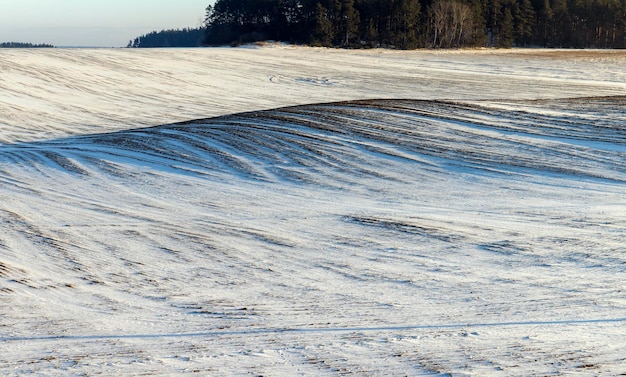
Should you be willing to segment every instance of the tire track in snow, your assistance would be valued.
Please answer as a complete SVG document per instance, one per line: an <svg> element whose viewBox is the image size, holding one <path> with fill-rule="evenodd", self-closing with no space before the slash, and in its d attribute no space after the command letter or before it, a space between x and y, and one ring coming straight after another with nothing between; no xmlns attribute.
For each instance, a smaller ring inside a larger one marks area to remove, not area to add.
<svg viewBox="0 0 626 377"><path fill-rule="evenodd" d="M0 342L47 341L62 341L69 340L74 341L97 340L132 339L168 338L196 338L223 337L240 335L245 336L251 336L260 334L319 333L367 333L371 332L380 333L390 332L394 333L421 330L463 329L468 331L482 328L497 327L557 326L586 325L620 323L626 322L626 318L581 319L546 321L505 322L481 323L445 324L419 325L407 325L372 327L311 327L289 328L268 328L228 331L213 331L190 333L171 333L135 334L86 335L37 336L29 337L0 337Z"/></svg>

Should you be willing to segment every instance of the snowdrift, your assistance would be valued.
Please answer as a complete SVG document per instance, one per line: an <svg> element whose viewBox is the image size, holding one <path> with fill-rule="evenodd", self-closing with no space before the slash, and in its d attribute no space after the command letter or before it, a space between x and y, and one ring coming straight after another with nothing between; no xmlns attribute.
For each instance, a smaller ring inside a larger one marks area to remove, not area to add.
<svg viewBox="0 0 626 377"><path fill-rule="evenodd" d="M623 373L626 324L624 287L626 206L626 96L530 100L449 101L385 99L335 102L276 108L151 127L0 144L0 369L6 374L172 374L190 372L225 375L457 375L614 374Z"/></svg>
<svg viewBox="0 0 626 377"><path fill-rule="evenodd" d="M264 182L314 182L332 186L353 178L373 177L407 181L414 179L409 172L422 175L423 171L482 174L491 173L526 175L569 175L578 180L597 178L624 183L623 155L626 151L626 113L626 97L601 97L556 100L500 102L496 103L402 100L368 100L296 106L172 124L154 127L4 146L0 152L3 161L27 167L47 168L54 166L67 173L94 175L89 171L95 169L100 174L115 174L115 167L127 164L142 165L153 169L201 176L221 173ZM407 170L393 176L394 165Z"/></svg>

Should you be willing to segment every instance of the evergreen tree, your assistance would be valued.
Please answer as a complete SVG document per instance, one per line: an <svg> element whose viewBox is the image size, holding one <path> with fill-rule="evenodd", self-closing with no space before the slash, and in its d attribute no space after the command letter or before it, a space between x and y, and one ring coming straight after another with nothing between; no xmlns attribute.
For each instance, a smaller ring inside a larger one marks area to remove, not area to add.
<svg viewBox="0 0 626 377"><path fill-rule="evenodd" d="M470 32L469 46L485 46L487 43L486 24L486 20L484 10L483 2L480 0L472 0L472 3L470 4L472 13L472 22Z"/></svg>
<svg viewBox="0 0 626 377"><path fill-rule="evenodd" d="M347 47L351 46L358 36L359 22L359 14L354 5L354 0L341 0L339 16L340 27L336 38L341 46Z"/></svg>
<svg viewBox="0 0 626 377"><path fill-rule="evenodd" d="M217 0L214 5L207 7L205 44L234 44L270 39L324 46L345 47L372 46L398 48L488 46L501 47L520 46L571 47L626 47L626 0ZM130 45L147 45L149 40L156 40L158 35L161 45L177 45L185 42L172 31L164 31L131 41Z"/></svg>
<svg viewBox="0 0 626 377"><path fill-rule="evenodd" d="M315 23L315 27L312 34L312 41L313 45L329 47L332 45L333 35L333 26L329 16L328 11L321 3L317 3L316 10Z"/></svg>
<svg viewBox="0 0 626 377"><path fill-rule="evenodd" d="M418 39L421 5L418 0L395 0L395 17L394 37L393 44L401 49L410 49L418 47Z"/></svg>
<svg viewBox="0 0 626 377"><path fill-rule="evenodd" d="M621 8L619 12L618 12L616 16L618 20L617 21L617 36L615 46L612 47L619 48L626 48L626 0L622 0L621 4Z"/></svg>
<svg viewBox="0 0 626 377"><path fill-rule="evenodd" d="M358 0L355 2L355 6L359 11L360 18L359 32L360 40L364 47L376 47L380 46L379 23L380 14L377 10L377 0Z"/></svg>
<svg viewBox="0 0 626 377"><path fill-rule="evenodd" d="M513 46L514 38L514 28L512 12L510 7L506 7L503 12L503 14L499 32L498 47L505 48L509 48Z"/></svg>
<svg viewBox="0 0 626 377"><path fill-rule="evenodd" d="M196 47L201 46L205 31L202 27L197 29L178 29L164 30L157 32L155 31L138 37L130 41L127 47L132 48L143 48L166 47Z"/></svg>
<svg viewBox="0 0 626 377"><path fill-rule="evenodd" d="M519 0L519 1L515 9L514 19L515 27L515 40L517 45L526 46L531 44L535 20L536 15L530 0Z"/></svg>
<svg viewBox="0 0 626 377"><path fill-rule="evenodd" d="M548 47L553 46L553 42L551 36L551 25L553 21L554 14L551 7L549 0L543 0L539 12L537 19L537 29L538 33L536 40L538 45Z"/></svg>
<svg viewBox="0 0 626 377"><path fill-rule="evenodd" d="M502 20L502 9L501 0L487 0L487 10L486 17L487 31L488 41L490 46L499 46L499 37L501 26L500 24Z"/></svg>
<svg viewBox="0 0 626 377"><path fill-rule="evenodd" d="M571 44L571 40L569 14L566 0L551 0L551 8L553 12L553 16L551 26L551 34L550 36L552 45L556 47L565 47Z"/></svg>
<svg viewBox="0 0 626 377"><path fill-rule="evenodd" d="M2 42L4 43L0 43L0 48L54 48L54 46L50 44L37 44L18 42Z"/></svg>

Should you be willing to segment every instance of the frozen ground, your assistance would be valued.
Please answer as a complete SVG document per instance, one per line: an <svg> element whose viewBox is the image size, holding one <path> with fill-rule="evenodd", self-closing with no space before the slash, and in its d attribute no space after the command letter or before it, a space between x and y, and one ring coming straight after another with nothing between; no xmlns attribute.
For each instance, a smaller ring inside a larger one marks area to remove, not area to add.
<svg viewBox="0 0 626 377"><path fill-rule="evenodd" d="M626 375L626 96L626 52L535 50L439 52L343 51L285 47L253 49L1 51L0 62L0 375L170 375L196 371L203 375L264 376L323 375Z"/></svg>

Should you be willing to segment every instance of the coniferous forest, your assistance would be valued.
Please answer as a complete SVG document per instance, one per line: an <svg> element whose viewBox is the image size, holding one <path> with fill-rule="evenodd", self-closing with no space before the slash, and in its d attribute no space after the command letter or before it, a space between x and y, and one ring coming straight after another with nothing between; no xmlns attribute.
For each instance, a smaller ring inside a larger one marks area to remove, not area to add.
<svg viewBox="0 0 626 377"><path fill-rule="evenodd" d="M34 44L30 43L14 42L2 42L4 43L0 43L0 48L53 48L54 46L50 44Z"/></svg>
<svg viewBox="0 0 626 377"><path fill-rule="evenodd" d="M378 47L405 49L421 48L508 47L519 46L579 48L626 48L626 0L218 0L207 8L204 45L238 44L266 40L273 40L322 46L355 48Z"/></svg>
<svg viewBox="0 0 626 377"><path fill-rule="evenodd" d="M201 45L205 35L205 29L201 28L187 28L183 29L175 29L163 30L159 32L154 31L152 32L138 37L128 43L127 47L141 48L168 47L197 47Z"/></svg>

